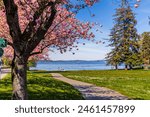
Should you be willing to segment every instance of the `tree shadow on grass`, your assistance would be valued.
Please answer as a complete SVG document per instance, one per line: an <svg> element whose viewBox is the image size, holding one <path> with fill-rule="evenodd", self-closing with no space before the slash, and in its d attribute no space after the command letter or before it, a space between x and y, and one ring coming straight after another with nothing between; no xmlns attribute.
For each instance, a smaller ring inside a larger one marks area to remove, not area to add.
<svg viewBox="0 0 150 117"><path fill-rule="evenodd" d="M32 79L34 78L28 80L28 85L29 99L34 100L78 100L83 99L83 98L79 92L70 85L66 83L59 81L56 80L50 77L48 78L43 78L45 77L40 78L36 77L37 78Z"/></svg>
<svg viewBox="0 0 150 117"><path fill-rule="evenodd" d="M30 90L28 91L29 93L29 99L32 100L80 100L84 98L79 96L81 95L76 94L72 92L73 93L69 92L65 92L53 90L54 91L49 90L41 91L42 90L38 90L34 91Z"/></svg>
<svg viewBox="0 0 150 117"><path fill-rule="evenodd" d="M8 75L6 75L5 78L1 79L0 82L0 99L3 100L7 100L11 99L12 91L12 84L10 78L10 74Z"/></svg>
<svg viewBox="0 0 150 117"><path fill-rule="evenodd" d="M10 100L11 98L11 92L6 93L8 92L1 92L0 90L0 100Z"/></svg>
<svg viewBox="0 0 150 117"><path fill-rule="evenodd" d="M50 76L49 72L45 71L29 71L28 74L28 90L29 100L78 100L83 99L82 95L75 89L70 85L66 83L59 81L58 81L54 79ZM11 99L12 91L12 85L10 75L7 75L4 79L0 80L0 100L9 100Z"/></svg>
<svg viewBox="0 0 150 117"><path fill-rule="evenodd" d="M132 100L146 100L142 98L131 98L133 99L129 99Z"/></svg>
<svg viewBox="0 0 150 117"><path fill-rule="evenodd" d="M31 70L27 72L30 73L35 74L40 73L50 73L50 71L40 70Z"/></svg>

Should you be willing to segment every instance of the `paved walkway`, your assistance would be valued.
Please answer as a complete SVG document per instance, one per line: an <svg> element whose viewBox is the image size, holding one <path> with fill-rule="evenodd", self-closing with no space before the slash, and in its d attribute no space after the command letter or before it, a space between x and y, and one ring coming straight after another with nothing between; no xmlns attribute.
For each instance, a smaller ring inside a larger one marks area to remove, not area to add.
<svg viewBox="0 0 150 117"><path fill-rule="evenodd" d="M65 82L71 84L73 86L82 93L83 97L87 100L127 100L128 98L124 96L117 92L107 88L101 87L96 86L92 84L83 82L70 79L67 78L58 73L51 73L54 78Z"/></svg>
<svg viewBox="0 0 150 117"><path fill-rule="evenodd" d="M1 69L0 75L0 79L4 78L3 77L9 73L10 73L11 70L9 69Z"/></svg>

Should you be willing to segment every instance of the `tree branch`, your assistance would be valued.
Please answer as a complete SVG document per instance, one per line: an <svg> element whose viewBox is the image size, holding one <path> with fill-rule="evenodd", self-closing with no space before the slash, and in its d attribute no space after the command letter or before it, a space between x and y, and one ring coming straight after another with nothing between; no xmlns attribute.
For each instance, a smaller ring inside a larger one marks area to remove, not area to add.
<svg viewBox="0 0 150 117"><path fill-rule="evenodd" d="M44 51L37 51L39 52L34 52L29 55L31 56L36 55L39 54L40 54Z"/></svg>
<svg viewBox="0 0 150 117"><path fill-rule="evenodd" d="M54 4L53 2L49 2L49 4L44 4L39 6L41 7L34 13L33 20L29 22L29 23L23 33L23 39L25 39L25 40L30 38L30 37L34 31L33 32L34 28L35 24L36 26L36 21L42 14L44 10L47 6L50 6Z"/></svg>
<svg viewBox="0 0 150 117"><path fill-rule="evenodd" d="M50 46L50 44L47 45L42 48L41 49L40 51L31 53L30 56L38 54L41 54L44 50L46 48Z"/></svg>
<svg viewBox="0 0 150 117"><path fill-rule="evenodd" d="M14 48L13 43L9 42L8 40L7 43L7 44L12 47Z"/></svg>
<svg viewBox="0 0 150 117"><path fill-rule="evenodd" d="M34 49L40 42L44 37L44 36L48 30L49 28L52 24L55 18L56 12L57 12L55 6L57 4L53 3L53 5L51 7L51 13L50 17L48 17L45 21L44 23L43 21L43 23L37 30L33 37L29 42L30 43L28 47L28 49L29 53L33 51Z"/></svg>
<svg viewBox="0 0 150 117"><path fill-rule="evenodd" d="M18 8L16 4L15 5L14 0L3 0L6 12L7 23L8 23L10 31L10 35L12 36L13 42L17 42L20 38L19 38L21 35L21 30L19 25L18 14Z"/></svg>

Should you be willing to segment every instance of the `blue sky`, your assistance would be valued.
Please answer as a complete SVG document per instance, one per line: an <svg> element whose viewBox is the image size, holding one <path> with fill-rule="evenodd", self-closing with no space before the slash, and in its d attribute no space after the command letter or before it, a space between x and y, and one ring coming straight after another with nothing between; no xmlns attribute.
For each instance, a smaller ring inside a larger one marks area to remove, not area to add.
<svg viewBox="0 0 150 117"><path fill-rule="evenodd" d="M120 0L100 0L100 2L96 4L92 7L91 8L82 10L77 16L78 19L82 21L87 21L96 22L104 26L102 27L96 27L102 32L97 32L93 30L92 30L94 33L96 37L94 38L97 40L106 41L105 38L109 38L110 29L113 27L113 18L112 16L115 12L115 8L117 8L119 4L118 3L120 2L114 2L117 1L122 1ZM68 52L61 54L60 53L60 52L56 50L53 52L49 52L50 59L53 60L100 60L104 59L106 54L111 50L108 46L107 48L108 42L104 43L106 44L96 44L92 42L88 41L85 41L85 45L79 44L79 50L74 50L75 54L73 56L72 52ZM141 0L140 5L140 7L136 9L134 7L133 10L136 15L136 18L138 22L137 26L136 27L138 31L139 34L146 31L150 31L150 26L148 23L149 21L148 16L150 16L150 0ZM93 14L95 14L95 17L91 17L90 15L90 11ZM132 1L134 0L129 0Z"/></svg>

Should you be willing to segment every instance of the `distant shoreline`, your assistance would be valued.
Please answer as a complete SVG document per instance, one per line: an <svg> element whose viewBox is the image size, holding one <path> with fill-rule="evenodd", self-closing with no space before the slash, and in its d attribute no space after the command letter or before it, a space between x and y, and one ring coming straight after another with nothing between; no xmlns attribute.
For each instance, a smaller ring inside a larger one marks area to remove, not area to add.
<svg viewBox="0 0 150 117"><path fill-rule="evenodd" d="M70 60L53 61L49 60L51 61L48 60L48 61L41 60L43 61L39 61L38 60L37 65L36 67L31 67L31 70L39 70L54 71L70 71L85 70L110 70L114 69L114 67L109 65L107 65L106 60L94 60L96 61L92 60L91 61L85 60ZM120 67L118 68L121 69L124 67L122 66Z"/></svg>
<svg viewBox="0 0 150 117"><path fill-rule="evenodd" d="M53 62L62 61L66 62L64 61L107 61L105 60L38 60L41 61L45 61L50 62L48 61L52 62L51 61Z"/></svg>

